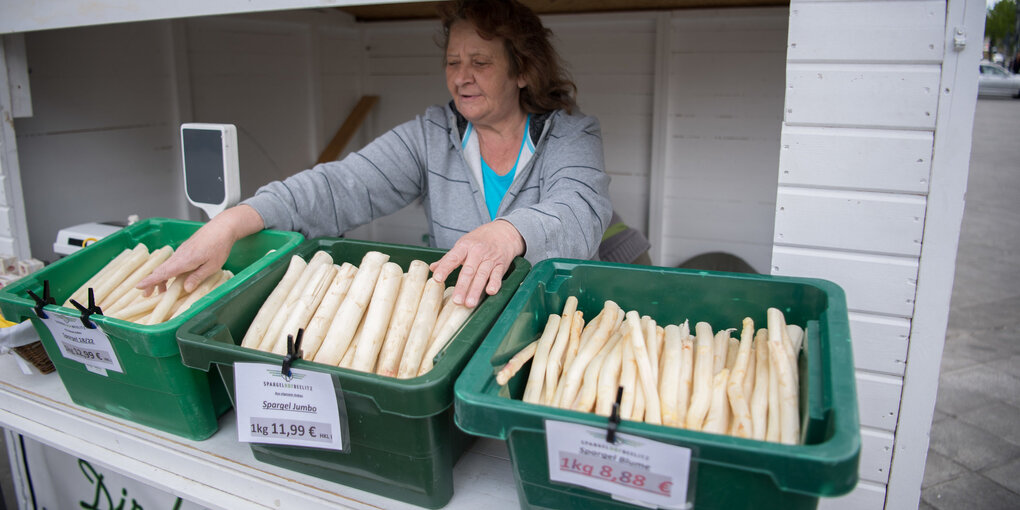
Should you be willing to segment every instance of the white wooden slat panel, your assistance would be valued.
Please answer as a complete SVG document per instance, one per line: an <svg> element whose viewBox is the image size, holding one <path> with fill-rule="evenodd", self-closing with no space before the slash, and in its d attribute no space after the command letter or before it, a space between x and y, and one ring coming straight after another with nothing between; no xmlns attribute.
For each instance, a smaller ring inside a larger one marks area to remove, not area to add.
<svg viewBox="0 0 1020 510"><path fill-rule="evenodd" d="M13 238L5 236L0 236L0 255L6 256L10 256L15 255L15 243Z"/></svg>
<svg viewBox="0 0 1020 510"><path fill-rule="evenodd" d="M923 129L934 129L938 98L940 71L938 66L806 64L789 63L787 67L787 88L785 119L788 124Z"/></svg>
<svg viewBox="0 0 1020 510"><path fill-rule="evenodd" d="M849 316L855 366L859 369L899 376L904 374L911 321L901 318L894 318L850 312Z"/></svg>
<svg viewBox="0 0 1020 510"><path fill-rule="evenodd" d="M649 181L647 176L613 175L610 185L610 196L614 209L627 225L647 234L647 218L648 212L647 205L649 198Z"/></svg>
<svg viewBox="0 0 1020 510"><path fill-rule="evenodd" d="M772 275L813 277L827 279L841 286L846 294L848 309L852 311L868 312L890 316L911 317L913 312L917 279L918 262L916 258L895 257L809 249L776 245L772 254Z"/></svg>
<svg viewBox="0 0 1020 510"><path fill-rule="evenodd" d="M261 186L273 180L283 179L312 165L322 148L316 145L315 123L310 120L313 91L307 79L312 56L309 52L307 26L286 22L275 22L242 18L187 20L189 69L194 120L201 122L229 122L237 125L242 198L250 196Z"/></svg>
<svg viewBox="0 0 1020 510"><path fill-rule="evenodd" d="M766 140L734 140L705 136L692 135L684 137L677 136L670 140L669 150L672 157L668 168L667 194L673 196L693 196L717 195L729 198L743 197L743 200L768 203L775 201L776 165L778 160L779 146L777 142ZM772 230L772 225L762 225L763 229ZM761 188L771 189L772 193L763 192ZM773 214L767 220L772 221Z"/></svg>
<svg viewBox="0 0 1020 510"><path fill-rule="evenodd" d="M685 237L667 236L661 241L663 245L662 260L657 264L668 267L676 267L688 259L701 254L712 252L723 252L732 254L741 258L759 273L767 273L770 261L768 254L771 244L756 243L735 241L731 239L715 239L709 240ZM657 241L652 240L653 244Z"/></svg>
<svg viewBox="0 0 1020 510"><path fill-rule="evenodd" d="M780 52L758 54L752 59L740 62L740 72L734 76L734 64L717 53L673 53L670 66L672 70L671 77L670 100L681 106L686 101L696 103L698 97L715 97L727 101L740 101L745 96L759 100L766 98L774 100L777 94L781 99L783 92L783 85L786 74L783 66L785 54ZM744 40L746 44L756 44L758 41Z"/></svg>
<svg viewBox="0 0 1020 510"><path fill-rule="evenodd" d="M889 470L891 462L894 440L893 434L883 431L875 430L862 426L861 433L861 449L859 475L861 480L871 482L884 484L888 482Z"/></svg>
<svg viewBox="0 0 1020 510"><path fill-rule="evenodd" d="M669 231L683 232L683 238L721 241L736 240L753 243L770 243L773 234L759 220L763 217L769 217L773 214L774 206L766 203L748 202L736 198L703 196L699 197L685 197L680 200L674 200L668 196L664 214Z"/></svg>
<svg viewBox="0 0 1020 510"><path fill-rule="evenodd" d="M593 70L581 69L571 66L571 75L578 88L578 98L583 101L584 97L589 94L617 94L646 95L651 96L654 92L654 84L651 78L652 73L628 75L622 74L608 74L602 70Z"/></svg>
<svg viewBox="0 0 1020 510"><path fill-rule="evenodd" d="M320 52L320 60L319 64L323 76L349 76L352 81L356 81L356 77L360 77L361 70L360 66L364 48L358 32L354 30L336 30L320 29L318 32Z"/></svg>
<svg viewBox="0 0 1020 510"><path fill-rule="evenodd" d="M923 197L895 194L780 187L777 196L775 224L775 241L783 244L910 256L919 256L925 211L925 201Z"/></svg>
<svg viewBox="0 0 1020 510"><path fill-rule="evenodd" d="M861 425L891 432L895 430L897 420L900 396L902 392L902 378L895 376L884 375L861 371L856 372L856 386L858 397L858 407Z"/></svg>
<svg viewBox="0 0 1020 510"><path fill-rule="evenodd" d="M680 112L672 116L670 130L675 138L714 139L741 142L745 141L766 142L770 151L778 155L779 141L778 137L782 120L781 115L782 105L776 101L771 112L756 115L744 114L732 115L718 109L714 112L697 112L678 107L675 111ZM770 180L775 180L775 174Z"/></svg>
<svg viewBox="0 0 1020 510"><path fill-rule="evenodd" d="M0 237L13 237L13 232L11 227L11 223L13 212L10 207L0 207ZM4 188L0 188L1 191Z"/></svg>
<svg viewBox="0 0 1020 510"><path fill-rule="evenodd" d="M831 188L850 188L868 191L894 191L925 194L928 190L933 138L930 132L802 127L788 126L783 130L779 184Z"/></svg>
<svg viewBox="0 0 1020 510"><path fill-rule="evenodd" d="M859 481L856 487L849 493L845 495L837 497L824 497L819 499L818 510L883 510L885 501L885 484L880 484L864 481Z"/></svg>
<svg viewBox="0 0 1020 510"><path fill-rule="evenodd" d="M0 207L5 207L9 205L7 197L7 177L8 176L4 175L5 169L0 165Z"/></svg>
<svg viewBox="0 0 1020 510"><path fill-rule="evenodd" d="M790 12L789 61L795 61L942 62L944 33L945 27L945 2L941 0L913 1L868 1L866 7L859 2L821 3L799 2Z"/></svg>
<svg viewBox="0 0 1020 510"><path fill-rule="evenodd" d="M585 23L575 24L546 24L554 33L553 42L556 49L562 55L597 55L617 53L642 55L642 59L648 66L647 72L651 72L651 64L648 60L654 57L654 27L649 16L648 20L637 25L628 26L624 24L613 26L611 30L599 31L593 31L591 26Z"/></svg>
<svg viewBox="0 0 1020 510"><path fill-rule="evenodd" d="M165 122L170 85L164 64L167 53L160 44L157 27L150 22L139 26L83 29L43 34L26 34L26 45L31 64L31 82L34 116L17 120L17 135L19 140L27 137L68 134L87 131L139 128Z"/></svg>
<svg viewBox="0 0 1020 510"><path fill-rule="evenodd" d="M600 120L610 115L618 116L625 115L633 117L640 116L646 121L651 115L651 95L647 94L611 93L599 93L590 91L582 95L578 94L578 100L579 106L584 113L597 116ZM578 84L579 90L582 85Z"/></svg>
<svg viewBox="0 0 1020 510"><path fill-rule="evenodd" d="M671 34L673 41L682 40L686 34L693 32L706 32L718 37L720 41L727 38L718 36L720 32L754 33L765 30L778 29L783 30L785 41L785 32L789 16L787 7L767 7L760 8L707 9L699 10L675 10L671 12L672 17L670 23L674 29ZM694 37L692 43L700 38ZM711 48L705 45L702 49Z"/></svg>

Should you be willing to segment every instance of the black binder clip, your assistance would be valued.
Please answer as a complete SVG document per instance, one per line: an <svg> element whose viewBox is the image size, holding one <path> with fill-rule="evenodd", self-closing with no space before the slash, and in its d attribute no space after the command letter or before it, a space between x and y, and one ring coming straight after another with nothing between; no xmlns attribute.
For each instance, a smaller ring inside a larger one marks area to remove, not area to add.
<svg viewBox="0 0 1020 510"><path fill-rule="evenodd" d="M70 300L71 304L81 312L81 321L84 326L89 329L94 329L96 328L95 324L90 321L89 317L94 314L99 315L104 315L101 309L95 302L93 289L90 287L88 290L88 306L87 308L74 300Z"/></svg>
<svg viewBox="0 0 1020 510"><path fill-rule="evenodd" d="M36 306L33 308L40 319L47 319L48 315L44 312L43 307L48 304L56 304L55 299L51 296L49 282L48 280L43 280L43 295L41 298L31 290L27 291L30 296L36 302Z"/></svg>
<svg viewBox="0 0 1020 510"><path fill-rule="evenodd" d="M292 377L291 368L291 364L296 360L301 359L302 354L300 350L300 346L303 335L303 328L299 328L296 337L288 334L287 339L287 353L282 363L281 372L288 380Z"/></svg>
<svg viewBox="0 0 1020 510"><path fill-rule="evenodd" d="M621 421L620 414L620 409L623 391L623 387L619 385L614 404L613 402L611 413L608 419L606 441L611 444L615 444L616 440L616 431Z"/></svg>

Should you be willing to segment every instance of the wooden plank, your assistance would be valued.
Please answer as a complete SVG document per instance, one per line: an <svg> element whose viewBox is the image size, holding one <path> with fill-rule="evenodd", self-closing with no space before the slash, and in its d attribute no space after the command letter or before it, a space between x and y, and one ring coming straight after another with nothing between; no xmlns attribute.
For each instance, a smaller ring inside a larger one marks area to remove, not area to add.
<svg viewBox="0 0 1020 510"><path fill-rule="evenodd" d="M894 439L893 434L885 431L874 430L863 426L861 432L861 450L859 472L860 480L874 483L883 484L888 483L889 467L891 463Z"/></svg>
<svg viewBox="0 0 1020 510"><path fill-rule="evenodd" d="M981 56L981 44L972 37L982 34L986 4L976 0L948 0L945 15L946 52L943 62L933 156L931 196L926 217L913 328L911 335L898 430L905 431L897 437L888 495L888 508L911 508L918 505L929 441L928 435L916 432L930 428L933 415L951 297L961 223L963 218L973 123L976 102L977 73L972 72ZM958 29L967 35L968 43L957 51L952 42Z"/></svg>
<svg viewBox="0 0 1020 510"><path fill-rule="evenodd" d="M905 368L908 342L911 324L909 320L862 313L850 313L849 316L855 366L860 369L902 377Z"/></svg>
<svg viewBox="0 0 1020 510"><path fill-rule="evenodd" d="M749 202L737 197L733 198L711 197L687 197L682 200L668 200L664 213L667 219L665 225L668 231L677 233L676 237L690 239L716 240L720 241L735 240L752 243L769 244L773 236L767 220L773 213L775 206L767 203ZM758 222L763 216L766 220ZM706 211L700 214L694 211Z"/></svg>
<svg viewBox="0 0 1020 510"><path fill-rule="evenodd" d="M891 433L896 430L896 425L902 388L902 379L898 377L859 371L856 374L856 385L858 397L858 405L861 425L879 430L883 430Z"/></svg>
<svg viewBox="0 0 1020 510"><path fill-rule="evenodd" d="M897 194L782 187L778 189L776 206L775 229L775 242L789 245L857 251L894 255L915 256L920 255L925 209L924 197Z"/></svg>
<svg viewBox="0 0 1020 510"><path fill-rule="evenodd" d="M790 125L807 125L917 129L934 129L937 110L940 69L936 66L926 65L804 64L788 63L787 68L786 122Z"/></svg>
<svg viewBox="0 0 1020 510"><path fill-rule="evenodd" d="M933 136L931 132L806 127L788 126L783 131L779 183L783 185L854 189L865 191L885 191L924 194L928 192Z"/></svg>
<svg viewBox="0 0 1020 510"><path fill-rule="evenodd" d="M836 497L823 497L819 499L818 510L880 510L884 509L886 489L885 484L880 484L864 481L860 481L854 489L854 490L845 495Z"/></svg>
<svg viewBox="0 0 1020 510"><path fill-rule="evenodd" d="M772 256L772 275L802 276L827 279L841 286L845 291L849 310L854 311L909 318L913 315L917 276L918 258L873 255L793 247L776 244Z"/></svg>
<svg viewBox="0 0 1020 510"><path fill-rule="evenodd" d="M8 34L3 36L3 43L2 47L5 53L8 76L9 91L11 98L11 113L14 118L32 117L31 93L29 79L29 70L25 45L24 34Z"/></svg>
<svg viewBox="0 0 1020 510"><path fill-rule="evenodd" d="M371 109L379 100L379 96L367 95L360 99L326 147L319 156L317 163L323 163L336 160L363 122Z"/></svg>
<svg viewBox="0 0 1020 510"><path fill-rule="evenodd" d="M823 3L800 2L790 10L790 22L788 56L789 62L818 61L897 62L917 62L938 63L942 60L945 5L943 0L911 1L882 1L865 2Z"/></svg>

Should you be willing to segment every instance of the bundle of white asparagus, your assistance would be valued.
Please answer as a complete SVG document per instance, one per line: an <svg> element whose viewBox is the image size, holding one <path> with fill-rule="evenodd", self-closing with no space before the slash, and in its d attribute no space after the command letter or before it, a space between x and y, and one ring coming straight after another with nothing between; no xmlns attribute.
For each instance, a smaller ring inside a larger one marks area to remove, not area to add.
<svg viewBox="0 0 1020 510"><path fill-rule="evenodd" d="M233 272L221 270L208 277L190 293L185 292L182 285L189 273L170 279L164 292L154 291L147 297L134 286L173 254L173 247L165 246L150 252L144 244L139 243L132 249L125 249L79 288L62 305L71 308L71 299L83 305L87 304L89 287L93 289L95 303L100 307L104 315L144 325L159 324L180 315L199 299L233 276Z"/></svg>
<svg viewBox="0 0 1020 510"><path fill-rule="evenodd" d="M393 377L410 378L425 374L433 368L433 359L450 341L471 313L472 308L452 303L444 284L431 278L428 264L419 260L412 261L406 273L384 253L372 251L365 254L359 267L346 262L337 266L328 252L319 250L307 261L296 255L292 257L287 271L256 314L241 343L245 347L286 355L288 334L296 339L298 329L303 329L301 346L302 358L310 361Z"/></svg>
<svg viewBox="0 0 1020 510"><path fill-rule="evenodd" d="M613 301L606 301L600 313L586 324L574 296L568 297L561 314L550 314L540 337L516 353L496 374L497 383L504 386L528 361L532 361L522 401L609 416L619 387L623 388L619 411L622 419L790 444L799 442L800 430L797 359L803 336L803 328L786 324L784 314L774 307L766 310L767 326L755 332L752 318L744 318L739 339L730 337L735 328L714 331L709 323L697 322L693 337L687 324L659 326L652 318L623 310Z"/></svg>

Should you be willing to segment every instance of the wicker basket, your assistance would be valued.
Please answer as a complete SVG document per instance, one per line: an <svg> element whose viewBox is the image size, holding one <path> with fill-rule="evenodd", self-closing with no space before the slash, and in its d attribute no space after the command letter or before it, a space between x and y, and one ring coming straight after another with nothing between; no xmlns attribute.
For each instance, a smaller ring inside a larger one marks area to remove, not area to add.
<svg viewBox="0 0 1020 510"><path fill-rule="evenodd" d="M47 374L52 372L56 369L48 356L40 340L32 343L23 346L15 347L11 349L24 359L29 362L38 370L43 374Z"/></svg>

